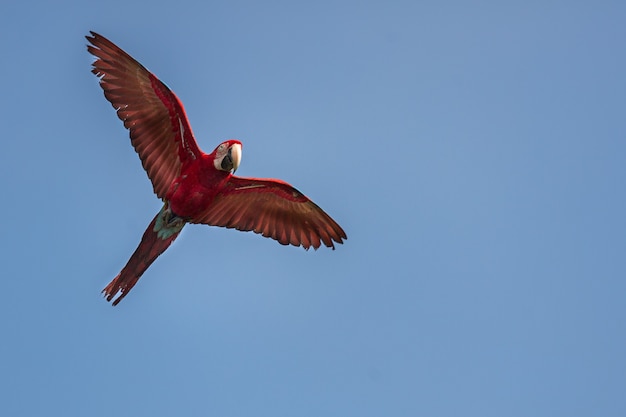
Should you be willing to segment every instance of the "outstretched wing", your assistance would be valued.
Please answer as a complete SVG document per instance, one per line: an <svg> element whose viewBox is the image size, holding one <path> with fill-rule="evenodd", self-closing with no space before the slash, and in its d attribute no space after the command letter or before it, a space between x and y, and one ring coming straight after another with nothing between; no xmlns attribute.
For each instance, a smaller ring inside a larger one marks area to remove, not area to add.
<svg viewBox="0 0 626 417"><path fill-rule="evenodd" d="M311 247L318 249L323 244L334 249L334 242L342 244L347 237L343 229L317 205L289 184L279 180L269 179L243 178L232 176L223 190L217 195L208 210L190 222L232 228L243 231L253 231L276 240L284 245L302 246L307 250Z"/></svg>
<svg viewBox="0 0 626 417"><path fill-rule="evenodd" d="M152 182L154 190L158 197L164 199L170 185L179 175L183 165L198 157L201 153L194 138L182 104L173 92L137 61L106 38L94 32L85 38L89 41L88 51L97 58L94 62L92 72L100 78L100 84L107 99L117 111L118 116L130 132L131 143L139 155L143 166Z"/></svg>

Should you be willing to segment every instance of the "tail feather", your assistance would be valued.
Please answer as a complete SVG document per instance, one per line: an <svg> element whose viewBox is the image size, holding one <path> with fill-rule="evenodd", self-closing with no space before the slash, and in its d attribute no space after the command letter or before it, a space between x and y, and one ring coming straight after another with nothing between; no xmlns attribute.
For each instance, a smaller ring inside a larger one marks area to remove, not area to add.
<svg viewBox="0 0 626 417"><path fill-rule="evenodd" d="M107 301L111 301L119 292L119 296L112 303L113 306L117 305L128 293L134 286L145 271L156 259L156 258L166 250L176 238L186 223L180 219L174 222L170 222L168 218L170 214L166 204L161 211L154 218L146 230L139 245L121 272L104 288L102 292L105 296Z"/></svg>

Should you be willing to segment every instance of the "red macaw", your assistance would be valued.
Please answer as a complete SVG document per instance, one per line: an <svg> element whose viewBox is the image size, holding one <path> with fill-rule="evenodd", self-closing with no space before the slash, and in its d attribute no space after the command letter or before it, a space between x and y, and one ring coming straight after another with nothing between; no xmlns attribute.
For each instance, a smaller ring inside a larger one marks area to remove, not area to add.
<svg viewBox="0 0 626 417"><path fill-rule="evenodd" d="M98 78L105 95L130 133L131 142L151 180L155 194L165 203L147 228L138 247L122 270L102 291L109 302L119 293L113 302L115 306L124 298L155 259L169 247L187 223L198 223L255 232L276 240L283 245L291 245L317 249L323 244L334 249L334 242L342 244L347 237L343 229L327 214L307 197L290 185L280 180L237 177L233 175L240 163L242 146L240 141L232 139L219 144L209 155L202 152L196 142L181 102L169 88L133 58L103 36L90 31L88 51L96 57L92 71Z"/></svg>

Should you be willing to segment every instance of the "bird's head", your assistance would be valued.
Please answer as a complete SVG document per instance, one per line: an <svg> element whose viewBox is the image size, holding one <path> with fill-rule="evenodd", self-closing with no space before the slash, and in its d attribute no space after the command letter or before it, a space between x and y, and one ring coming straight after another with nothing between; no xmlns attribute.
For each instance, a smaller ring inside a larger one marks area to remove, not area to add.
<svg viewBox="0 0 626 417"><path fill-rule="evenodd" d="M217 170L233 173L236 171L239 166L241 159L242 145L240 141L232 139L220 144L214 151L214 165Z"/></svg>

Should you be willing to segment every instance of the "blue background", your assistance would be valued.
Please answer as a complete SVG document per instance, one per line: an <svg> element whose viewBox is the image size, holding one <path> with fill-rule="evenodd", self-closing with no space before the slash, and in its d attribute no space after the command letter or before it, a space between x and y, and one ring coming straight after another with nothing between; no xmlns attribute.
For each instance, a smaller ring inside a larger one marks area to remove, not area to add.
<svg viewBox="0 0 626 417"><path fill-rule="evenodd" d="M618 1L442 2L273 1L113 2L14 2L0 6L2 152L0 158L1 201L0 412L8 416L442 416L626 416L626 235L624 182L626 175L626 4ZM150 268L127 298L115 309L102 299L99 291L121 270L160 205L123 128L92 74L84 37L91 29L109 37L169 85L183 101L200 146L208 153L224 139L237 138L244 143L241 175L286 179L308 195L342 225L350 238L335 251L285 247L255 234L188 225L174 245Z"/></svg>

